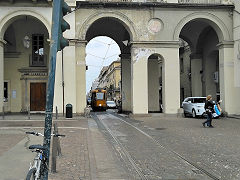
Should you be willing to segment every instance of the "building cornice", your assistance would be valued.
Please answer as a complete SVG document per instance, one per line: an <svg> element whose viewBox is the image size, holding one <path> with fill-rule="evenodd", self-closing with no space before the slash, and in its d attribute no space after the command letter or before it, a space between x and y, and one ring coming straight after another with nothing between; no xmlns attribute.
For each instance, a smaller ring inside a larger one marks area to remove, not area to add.
<svg viewBox="0 0 240 180"><path fill-rule="evenodd" d="M234 46L234 41L223 41L216 45L218 47L218 49L227 48L233 48Z"/></svg>
<svg viewBox="0 0 240 180"><path fill-rule="evenodd" d="M146 47L144 48L179 48L180 46L180 41L131 41L130 43L134 49L135 46L136 48L140 47L142 48Z"/></svg>
<svg viewBox="0 0 240 180"><path fill-rule="evenodd" d="M52 1L54 0L46 0L44 1L40 0L42 1L34 0L30 0L29 2L18 0L1 0L0 2L0 6L10 6L21 7L19 6L24 7L37 7L35 6L40 7L52 7Z"/></svg>
<svg viewBox="0 0 240 180"><path fill-rule="evenodd" d="M82 44L86 45L88 42L89 41L78 39L68 39L69 43L69 46L75 46L77 44Z"/></svg>
<svg viewBox="0 0 240 180"><path fill-rule="evenodd" d="M115 8L113 7L120 8L155 8L153 7L160 8L182 8L187 9L185 8L200 9L234 9L234 5L230 4L215 4L187 3L175 3L155 2L105 2L87 1L78 1L77 4L77 8L100 8L98 7L105 8Z"/></svg>
<svg viewBox="0 0 240 180"><path fill-rule="evenodd" d="M4 40L4 39L0 38L0 46L2 44L3 45L8 43Z"/></svg>

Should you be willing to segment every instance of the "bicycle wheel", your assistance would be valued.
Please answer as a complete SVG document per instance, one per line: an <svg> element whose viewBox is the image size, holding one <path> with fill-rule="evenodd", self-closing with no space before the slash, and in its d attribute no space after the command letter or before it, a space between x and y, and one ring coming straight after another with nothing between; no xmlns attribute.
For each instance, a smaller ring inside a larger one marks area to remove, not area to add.
<svg viewBox="0 0 240 180"><path fill-rule="evenodd" d="M33 168L29 170L27 176L26 175L26 180L35 180L36 176L35 178L36 168Z"/></svg>

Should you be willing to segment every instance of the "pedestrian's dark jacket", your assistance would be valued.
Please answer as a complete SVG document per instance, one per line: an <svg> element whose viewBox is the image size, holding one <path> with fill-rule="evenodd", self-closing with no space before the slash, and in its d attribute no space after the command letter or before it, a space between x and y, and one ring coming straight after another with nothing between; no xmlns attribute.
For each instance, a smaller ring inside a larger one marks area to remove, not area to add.
<svg viewBox="0 0 240 180"><path fill-rule="evenodd" d="M207 100L205 103L205 107L204 107L206 111L206 113L212 113L214 110L214 102L211 100Z"/></svg>

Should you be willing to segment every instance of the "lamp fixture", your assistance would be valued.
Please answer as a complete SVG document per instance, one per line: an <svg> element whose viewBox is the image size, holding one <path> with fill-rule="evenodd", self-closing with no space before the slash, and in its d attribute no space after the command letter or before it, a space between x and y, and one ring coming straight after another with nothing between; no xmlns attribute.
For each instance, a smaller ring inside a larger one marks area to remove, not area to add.
<svg viewBox="0 0 240 180"><path fill-rule="evenodd" d="M29 48L30 46L30 38L26 35L23 39L23 45L25 48Z"/></svg>
<svg viewBox="0 0 240 180"><path fill-rule="evenodd" d="M127 40L123 40L125 41L122 41L125 46L128 46L129 41Z"/></svg>

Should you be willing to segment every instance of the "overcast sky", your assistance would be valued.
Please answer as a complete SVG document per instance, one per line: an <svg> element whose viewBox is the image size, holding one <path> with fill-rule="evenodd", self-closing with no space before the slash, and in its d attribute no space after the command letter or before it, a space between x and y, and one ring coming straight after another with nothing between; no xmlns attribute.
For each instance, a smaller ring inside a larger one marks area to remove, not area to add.
<svg viewBox="0 0 240 180"><path fill-rule="evenodd" d="M120 53L120 49L118 45L114 40L108 37L102 36L100 36L93 39L87 44L86 49L86 63L88 67L88 69L86 72L86 94L91 89L92 83L98 76L103 66L107 66L111 64L114 61L118 59Z"/></svg>

